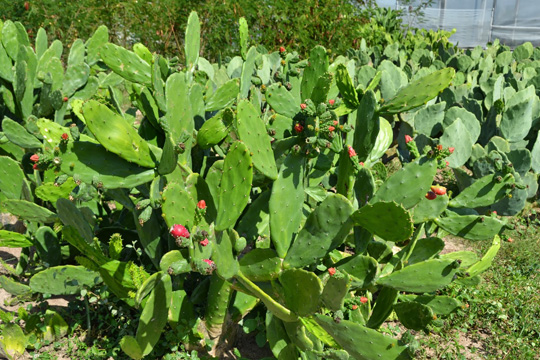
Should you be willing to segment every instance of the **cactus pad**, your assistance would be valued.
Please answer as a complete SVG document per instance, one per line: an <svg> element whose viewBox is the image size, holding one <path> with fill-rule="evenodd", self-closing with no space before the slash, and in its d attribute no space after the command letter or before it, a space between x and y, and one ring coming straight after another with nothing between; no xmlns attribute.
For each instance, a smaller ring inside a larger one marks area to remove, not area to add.
<svg viewBox="0 0 540 360"><path fill-rule="evenodd" d="M355 225L363 227L372 233L388 241L392 241L397 242L406 240L412 235L414 228L411 214L400 205L394 202L375 202L377 203L368 204L361 208L352 215Z"/></svg>

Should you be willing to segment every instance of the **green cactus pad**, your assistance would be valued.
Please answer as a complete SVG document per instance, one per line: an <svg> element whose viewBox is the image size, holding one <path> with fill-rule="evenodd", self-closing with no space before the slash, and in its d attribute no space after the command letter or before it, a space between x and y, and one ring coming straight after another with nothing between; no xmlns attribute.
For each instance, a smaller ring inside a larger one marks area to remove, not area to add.
<svg viewBox="0 0 540 360"><path fill-rule="evenodd" d="M197 143L201 148L206 149L221 142L225 138L229 132L234 119L234 113L229 109L225 109L214 116L205 122L197 134Z"/></svg>
<svg viewBox="0 0 540 360"><path fill-rule="evenodd" d="M214 111L222 109L227 107L233 104L238 95L239 91L239 83L238 79L231 79L219 87L206 101L205 111Z"/></svg>
<svg viewBox="0 0 540 360"><path fill-rule="evenodd" d="M312 92L311 99L314 104L326 103L328 96L332 83L333 78L333 74L329 73L324 73L319 77L315 86Z"/></svg>
<svg viewBox="0 0 540 360"><path fill-rule="evenodd" d="M8 293L12 295L19 296L30 295L32 292L31 288L27 285L25 285L3 275L0 275L0 288L4 290Z"/></svg>
<svg viewBox="0 0 540 360"><path fill-rule="evenodd" d="M24 235L19 233L6 230L0 230L0 247L17 248L24 248L29 247L34 245L34 242L32 241Z"/></svg>
<svg viewBox="0 0 540 360"><path fill-rule="evenodd" d="M13 143L21 147L26 148L41 148L42 146L41 141L27 131L23 126L16 122L8 118L4 118L2 122L2 129L6 137Z"/></svg>
<svg viewBox="0 0 540 360"><path fill-rule="evenodd" d="M466 163L472 154L472 147L474 143L472 136L464 122L459 117L449 126L445 127L443 135L440 138L440 145L446 148L452 147L456 148L450 156L446 158L450 167L455 168L460 167Z"/></svg>
<svg viewBox="0 0 540 360"><path fill-rule="evenodd" d="M223 167L223 173L218 198L218 213L215 227L216 231L222 231L234 225L248 203L253 177L253 166L250 154L245 144L237 140L230 148L225 159Z"/></svg>
<svg viewBox="0 0 540 360"><path fill-rule="evenodd" d="M153 169L142 168L119 157L109 152L100 145L87 142L78 142L68 145L67 151L61 155L62 162L61 167L62 172L67 174L86 183L100 185L107 189L124 188L131 188L152 181L155 175Z"/></svg>
<svg viewBox="0 0 540 360"><path fill-rule="evenodd" d="M44 223L49 223L53 222L57 219L57 215L49 210L34 203L24 200L7 199L2 204L4 209L8 212L22 219L29 221L34 221Z"/></svg>
<svg viewBox="0 0 540 360"><path fill-rule="evenodd" d="M391 124L385 119L379 116L379 130L373 146L367 157L365 162L365 166L369 166L378 162L381 158L391 146L393 141L393 130Z"/></svg>
<svg viewBox="0 0 540 360"><path fill-rule="evenodd" d="M306 334L306 329L302 322L299 320L295 322L284 322L283 324L290 340L292 344L296 345L301 351L307 351L312 350L314 345L313 343Z"/></svg>
<svg viewBox="0 0 540 360"><path fill-rule="evenodd" d="M402 302L394 305L394 310L399 320L406 328L414 330L419 331L426 328L436 317L434 313L430 307L417 302L411 301L413 302Z"/></svg>
<svg viewBox="0 0 540 360"><path fill-rule="evenodd" d="M194 223L196 207L196 202L183 186L176 183L169 183L163 192L162 199L162 215L169 228L177 224L184 225L190 232Z"/></svg>
<svg viewBox="0 0 540 360"><path fill-rule="evenodd" d="M135 83L139 83L148 86L152 86L151 71L151 67L148 63L133 52L111 43L106 43L101 46L99 50L99 55L105 64L113 71L127 80Z"/></svg>
<svg viewBox="0 0 540 360"><path fill-rule="evenodd" d="M240 140L244 142L251 154L254 167L264 175L273 180L277 179L278 173L274 158L274 154L271 147L270 138L267 133L265 124L259 116L256 108L247 100L241 100L237 106L237 115L235 124L237 129Z"/></svg>
<svg viewBox="0 0 540 360"><path fill-rule="evenodd" d="M300 269L287 269L280 273L279 280L283 288L285 303L289 309L300 316L308 316L318 311L320 298L323 290L323 286L321 281L314 273Z"/></svg>
<svg viewBox="0 0 540 360"><path fill-rule="evenodd" d="M86 45L86 59L87 63L91 66L98 62L100 58L99 54L99 50L103 44L107 43L109 38L108 29L105 25L100 25L96 30L92 36L87 40Z"/></svg>
<svg viewBox="0 0 540 360"><path fill-rule="evenodd" d="M269 219L270 219L269 210L269 201L271 192L267 190L258 196L250 205L245 213L242 217L237 227L237 231L241 236L245 237L248 243L254 243L259 237L264 238L270 238Z"/></svg>
<svg viewBox="0 0 540 360"><path fill-rule="evenodd" d="M276 113L285 116L289 118L294 118L296 114L300 111L300 106L296 101L293 96L286 88L286 87L279 83L280 84L273 84L269 86L266 92L266 101Z"/></svg>
<svg viewBox="0 0 540 360"><path fill-rule="evenodd" d="M162 258L160 262L160 269L165 273L172 272L173 275L177 275L185 273L192 271L191 265L189 263L189 257L187 253L187 248L182 250L173 250L165 254Z"/></svg>
<svg viewBox="0 0 540 360"><path fill-rule="evenodd" d="M325 256L343 242L352 228L352 224L350 217L354 210L349 201L341 195L329 193L326 198L308 217L303 228L299 233L288 252L284 262L284 268L294 268L303 267L314 263L319 259Z"/></svg>
<svg viewBox="0 0 540 360"><path fill-rule="evenodd" d="M534 86L531 86L516 93L505 102L505 109L500 124L500 131L503 137L509 141L513 141L513 142L521 140L527 135L531 127L533 116L533 107L536 95Z"/></svg>
<svg viewBox="0 0 540 360"><path fill-rule="evenodd" d="M242 257L239 262L241 271L246 277L252 281L269 281L277 278L281 270L281 260L273 249L253 249Z"/></svg>
<svg viewBox="0 0 540 360"><path fill-rule="evenodd" d="M44 183L35 189L35 195L44 201L48 201L55 205L58 199L63 198L68 198L73 189L77 186L75 182L71 176L63 184L59 185L52 182Z"/></svg>
<svg viewBox="0 0 540 360"><path fill-rule="evenodd" d="M214 339L217 340L223 333L224 325L227 320L227 310L230 302L231 292L231 284L214 274L210 277L210 284L207 297L207 306L205 316L205 323L210 339Z"/></svg>
<svg viewBox="0 0 540 360"><path fill-rule="evenodd" d="M140 137L135 129L121 116L117 114L104 105L94 100L90 100L83 105L82 110L87 125L91 132L95 135L97 140L108 150L116 154L127 161L132 162L144 167L154 168L155 164L148 146L145 140Z"/></svg>
<svg viewBox="0 0 540 360"><path fill-rule="evenodd" d="M51 266L57 266L61 264L62 258L60 243L58 239L57 235L51 228L46 226L39 227L35 233L36 242L35 243L37 252L41 259L45 262Z"/></svg>
<svg viewBox="0 0 540 360"><path fill-rule="evenodd" d="M406 86L400 89L393 98L389 100L381 107L380 112L383 113L394 114L404 112L427 103L427 102L435 97L444 89L449 86L455 74L455 70L452 68L445 68L432 73L426 76L411 82Z"/></svg>
<svg viewBox="0 0 540 360"><path fill-rule="evenodd" d="M376 260L370 256L360 255L356 255L347 257L333 265L339 270L347 272L348 274L352 276L352 285L353 287L362 289L367 288L372 285L378 273L378 264Z"/></svg>
<svg viewBox="0 0 540 360"><path fill-rule="evenodd" d="M404 291L417 293L426 292L430 292L438 290L446 286L451 282L459 267L457 262L450 260L431 259L412 265L408 266L400 270L394 272L387 276L378 279L377 284L394 288L399 291Z"/></svg>
<svg viewBox="0 0 540 360"><path fill-rule="evenodd" d="M467 273L468 271L470 277L473 277L483 272L488 269L496 255L501 246L501 240L499 236L495 235L493 239L492 245L484 255L481 260L480 260L467 269Z"/></svg>
<svg viewBox="0 0 540 360"><path fill-rule="evenodd" d="M479 260L477 254L471 251L456 251L458 252L445 253L447 254L442 254L438 257L441 259L446 259L457 260L461 261L461 266L459 266L463 269L466 269L475 263Z"/></svg>
<svg viewBox="0 0 540 360"><path fill-rule="evenodd" d="M509 174L503 177L501 176L502 181L497 181L497 179L500 175L496 174L489 174L475 181L473 184L461 191L459 195L452 199L449 203L449 207L460 208L474 208L491 205L502 199L510 193L511 189L511 185L515 183L515 178Z"/></svg>
<svg viewBox="0 0 540 360"><path fill-rule="evenodd" d="M449 296L429 295L418 295L409 294L405 295L400 295L399 299L403 301L412 301L429 306L435 314L443 316L449 315L456 310L461 307L461 302L455 298Z"/></svg>
<svg viewBox="0 0 540 360"><path fill-rule="evenodd" d="M308 65L305 69L302 77L301 88L301 99L303 100L312 98L314 90L320 77L325 73L326 73L329 65L329 59L325 48L321 46L317 46L312 49L310 53Z"/></svg>
<svg viewBox="0 0 540 360"><path fill-rule="evenodd" d="M393 306L397 299L398 295L398 291L390 287L383 286L378 295L376 300L372 311L366 324L367 327L374 329L378 329L391 314L393 310Z"/></svg>
<svg viewBox="0 0 540 360"><path fill-rule="evenodd" d="M442 251L445 246L444 240L436 237L429 237L427 238L423 238L417 239L414 247L407 260L407 265L411 265L430 259L434 257Z"/></svg>
<svg viewBox="0 0 540 360"><path fill-rule="evenodd" d="M131 358L135 360L139 360L143 359L144 356L142 350L139 345L136 339L132 336L127 335L122 338L120 342L120 346L123 351Z"/></svg>
<svg viewBox="0 0 540 360"><path fill-rule="evenodd" d="M11 359L16 359L21 357L24 355L26 346L28 341L26 336L21 328L18 324L12 323L8 323L3 326L2 339L0 339L0 348L2 355L6 354L6 358Z"/></svg>
<svg viewBox="0 0 540 360"><path fill-rule="evenodd" d="M338 276L329 276L325 285L323 291L321 295L321 300L324 305L329 309L333 311L339 311L343 306L345 298L349 291L350 281L350 277L348 276L336 277Z"/></svg>
<svg viewBox="0 0 540 360"><path fill-rule="evenodd" d="M304 159L302 156L290 153L281 166L277 179L273 184L269 205L270 217L270 229L271 239L279 256L283 258L286 255L292 240L292 235L299 230L304 199L304 189L303 185L304 171Z"/></svg>
<svg viewBox="0 0 540 360"><path fill-rule="evenodd" d="M500 231L505 224L506 223L498 219L486 216L466 215L454 215L442 218L435 219L436 224L443 229L454 235L460 236L470 240L483 240L490 239L500 232Z"/></svg>
<svg viewBox="0 0 540 360"><path fill-rule="evenodd" d="M392 241L397 242L406 240L412 235L414 228L411 214L400 205L394 202L382 202L382 201L366 205L355 212L352 216L355 225L363 227L372 233L388 241ZM387 225L392 224L392 226Z"/></svg>
<svg viewBox="0 0 540 360"><path fill-rule="evenodd" d="M167 78L166 87L166 119L170 129L173 139L176 143L184 140L185 149L184 153L179 155L179 162L184 165L191 164L191 149L193 141L192 136L194 128L194 115L192 111L191 101L189 101L189 83L186 79L186 73L177 72ZM182 139L186 137L186 140Z"/></svg>
<svg viewBox="0 0 540 360"><path fill-rule="evenodd" d="M336 69L336 84L339 89L341 95L345 104L348 108L356 110L360 104L358 100L358 95L355 88L352 80L345 65L343 64L339 64Z"/></svg>
<svg viewBox="0 0 540 360"><path fill-rule="evenodd" d="M418 160L407 164L401 169L392 175L378 190L370 201L371 204L381 201L394 201L402 205L406 209L410 209L421 201L429 190L437 170L436 161L422 157Z"/></svg>
<svg viewBox="0 0 540 360"><path fill-rule="evenodd" d="M239 264L233 254L233 247L234 235L229 232L233 231L222 231L217 233L214 242L214 251L212 257L215 262L218 275L227 280L233 277L239 271Z"/></svg>
<svg viewBox="0 0 540 360"><path fill-rule="evenodd" d="M269 345L270 348L276 358L277 359L284 348L291 342L286 332L283 322L269 311L268 311L266 315L265 323L266 327L266 332Z"/></svg>
<svg viewBox="0 0 540 360"><path fill-rule="evenodd" d="M415 224L417 224L433 220L446 210L449 202L448 196L442 195L443 196L438 196L434 199L430 200L424 197L413 209L413 220Z"/></svg>
<svg viewBox="0 0 540 360"><path fill-rule="evenodd" d="M87 269L82 266L65 265L63 266L51 267L36 274L30 278L29 284L32 291L45 294L58 295L71 295L76 294L86 287L92 287L99 284L102 280L98 273Z"/></svg>
<svg viewBox="0 0 540 360"><path fill-rule="evenodd" d="M136 338L144 356L148 355L158 341L167 322L168 318L169 307L171 302L172 292L172 285L170 275L164 274L159 280L150 294L141 314L137 331Z"/></svg>
<svg viewBox="0 0 540 360"><path fill-rule="evenodd" d="M399 345L398 340L387 336L379 332L348 320L342 320L338 322L328 316L317 314L314 316L316 321L325 331L329 333L342 348L348 352L350 356L356 359L367 359L371 360L382 359L394 360L395 359L410 359L406 346Z"/></svg>
<svg viewBox="0 0 540 360"><path fill-rule="evenodd" d="M0 201L7 199L20 199L22 193L24 178L24 174L18 162L6 156L0 156Z"/></svg>
<svg viewBox="0 0 540 360"><path fill-rule="evenodd" d="M199 56L201 39L200 38L200 21L198 15L195 11L192 11L189 16L186 28L185 35L185 46L186 66L191 72L197 63Z"/></svg>
<svg viewBox="0 0 540 360"><path fill-rule="evenodd" d="M363 96L358 109L356 119L353 143L353 147L356 151L360 160L365 161L368 157L374 146L379 133L380 127L379 117L376 114L377 100L373 91L369 91Z"/></svg>

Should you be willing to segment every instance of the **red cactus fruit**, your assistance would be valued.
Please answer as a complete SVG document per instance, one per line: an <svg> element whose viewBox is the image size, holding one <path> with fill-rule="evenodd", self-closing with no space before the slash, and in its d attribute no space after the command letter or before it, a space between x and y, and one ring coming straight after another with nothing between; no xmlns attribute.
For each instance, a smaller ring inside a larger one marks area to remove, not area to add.
<svg viewBox="0 0 540 360"><path fill-rule="evenodd" d="M37 164L33 164L33 169L36 170L38 169L38 164L36 163Z"/></svg>
<svg viewBox="0 0 540 360"><path fill-rule="evenodd" d="M170 234L175 238L183 237L185 238L189 238L190 235L188 231L184 226L179 224L176 224L172 226L170 230Z"/></svg>
<svg viewBox="0 0 540 360"><path fill-rule="evenodd" d="M332 276L336 273L336 269L332 267L328 269L328 274L329 272L330 276Z"/></svg>
<svg viewBox="0 0 540 360"><path fill-rule="evenodd" d="M204 262L211 266L214 266L214 262L212 260L208 259L203 259Z"/></svg>
<svg viewBox="0 0 540 360"><path fill-rule="evenodd" d="M449 147L448 149L451 155L454 151L456 149L453 147Z"/></svg>
<svg viewBox="0 0 540 360"><path fill-rule="evenodd" d="M333 125L337 125L340 123L336 120L334 120L333 123Z"/></svg>
<svg viewBox="0 0 540 360"><path fill-rule="evenodd" d="M495 211L491 212L495 215L497 215L497 211Z"/></svg>
<svg viewBox="0 0 540 360"><path fill-rule="evenodd" d="M68 97L66 96L64 97L63 98L63 102L67 102L68 101Z"/></svg>
<svg viewBox="0 0 540 360"><path fill-rule="evenodd" d="M307 106L305 103L301 103L303 104L300 104L301 109L304 110L308 107Z"/></svg>
<svg viewBox="0 0 540 360"><path fill-rule="evenodd" d="M33 162L38 162L39 160L39 155L37 154L35 154L31 156L30 159Z"/></svg>
<svg viewBox="0 0 540 360"><path fill-rule="evenodd" d="M443 150L443 146L441 145L437 145L437 149L438 151L442 151Z"/></svg>
<svg viewBox="0 0 540 360"><path fill-rule="evenodd" d="M27 0L24 4L24 7L26 11L28 11L30 6L30 4Z"/></svg>
<svg viewBox="0 0 540 360"><path fill-rule="evenodd" d="M355 304L353 305L352 306L352 310L356 310L358 307L359 306Z"/></svg>
<svg viewBox="0 0 540 360"><path fill-rule="evenodd" d="M332 132L335 130L335 127L333 126L329 126L328 129L331 133Z"/></svg>
<svg viewBox="0 0 540 360"><path fill-rule="evenodd" d="M204 240L200 241L200 244L203 246L207 246L209 243L209 241L206 237Z"/></svg>
<svg viewBox="0 0 540 360"><path fill-rule="evenodd" d="M286 51L285 47L281 46L280 48L279 46L279 51L280 53L284 53Z"/></svg>
<svg viewBox="0 0 540 360"><path fill-rule="evenodd" d="M348 149L349 158L350 157L352 157L357 155L355 151L352 147L353 146L349 146Z"/></svg>
<svg viewBox="0 0 540 360"><path fill-rule="evenodd" d="M205 200L201 200L197 203L197 207L200 209L204 209L206 208L206 204Z"/></svg>
<svg viewBox="0 0 540 360"><path fill-rule="evenodd" d="M436 185L432 186L431 187L431 191L435 193L437 195L445 195L447 191L445 187Z"/></svg>
<svg viewBox="0 0 540 360"><path fill-rule="evenodd" d="M361 166L364 166L364 162L359 162L360 167Z"/></svg>
<svg viewBox="0 0 540 360"><path fill-rule="evenodd" d="M407 135L405 135L405 139L406 143L408 143L413 140L411 136Z"/></svg>
<svg viewBox="0 0 540 360"><path fill-rule="evenodd" d="M333 99L331 99L328 101L331 106L333 106L335 104L335 100Z"/></svg>
<svg viewBox="0 0 540 360"><path fill-rule="evenodd" d="M61 136L61 139L65 141L66 141L70 138L69 137L67 133L63 133Z"/></svg>
<svg viewBox="0 0 540 360"><path fill-rule="evenodd" d="M364 304L368 302L368 298L366 297L360 297L360 302Z"/></svg>
<svg viewBox="0 0 540 360"><path fill-rule="evenodd" d="M429 200L434 200L437 196L437 194L436 193L432 191L428 191L428 193L426 193L425 197Z"/></svg>
<svg viewBox="0 0 540 360"><path fill-rule="evenodd" d="M298 133L302 132L304 128L303 127L301 124L297 123L294 127L295 131Z"/></svg>

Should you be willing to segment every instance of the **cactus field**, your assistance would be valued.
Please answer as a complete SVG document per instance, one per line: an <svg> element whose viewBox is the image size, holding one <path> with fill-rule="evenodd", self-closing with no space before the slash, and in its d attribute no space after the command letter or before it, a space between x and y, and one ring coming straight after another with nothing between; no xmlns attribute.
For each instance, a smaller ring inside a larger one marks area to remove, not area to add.
<svg viewBox="0 0 540 360"><path fill-rule="evenodd" d="M483 306L474 296L488 279L501 280L490 272L516 231L534 226L522 221L536 202L540 169L540 49L526 42L512 50L498 42L466 51L448 42L449 33L428 31L380 46L361 40L356 48L338 55L318 44L305 57L284 46L269 50L254 41L245 18L238 23L240 53L211 63L201 49L201 17L192 11L185 29L184 56L171 58L152 52L141 42L128 49L110 42L109 28L101 25L90 38L67 43L52 41L42 27L31 40L21 22L0 22L0 249L17 249L18 261L0 263L0 289L10 294L9 305L0 304L0 358L19 359L81 331L91 337L106 327L115 352L87 358L150 359L245 359L235 348L242 331L253 331L266 359L292 360L343 359L410 359L442 355L428 334L450 334L449 324L456 324L470 306ZM25 308L24 303L40 304L58 296L68 299L71 316L52 306ZM520 334L530 341L540 347L540 332L523 328ZM449 239L459 239L465 248L448 252ZM96 320L97 313L109 313L104 322ZM469 328L482 319L470 316Z"/></svg>

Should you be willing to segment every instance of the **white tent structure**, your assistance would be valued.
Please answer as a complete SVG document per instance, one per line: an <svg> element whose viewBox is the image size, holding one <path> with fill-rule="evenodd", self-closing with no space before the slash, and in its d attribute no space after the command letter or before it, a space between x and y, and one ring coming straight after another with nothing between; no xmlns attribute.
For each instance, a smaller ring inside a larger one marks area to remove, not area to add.
<svg viewBox="0 0 540 360"><path fill-rule="evenodd" d="M478 45L485 46L487 42L492 42L497 38L504 44L514 47L528 41L540 47L540 0L435 0L432 5L424 10L424 19L415 18L408 10L408 6L404 6L400 0L376 0L379 6L404 10L404 21L413 26L429 29L438 29L451 30L455 28L457 32L449 40L465 48L474 47Z"/></svg>

